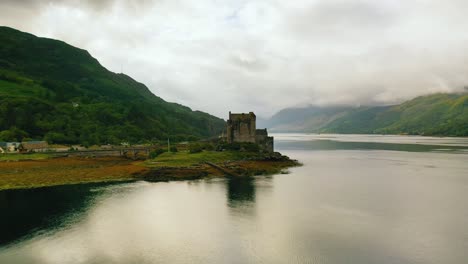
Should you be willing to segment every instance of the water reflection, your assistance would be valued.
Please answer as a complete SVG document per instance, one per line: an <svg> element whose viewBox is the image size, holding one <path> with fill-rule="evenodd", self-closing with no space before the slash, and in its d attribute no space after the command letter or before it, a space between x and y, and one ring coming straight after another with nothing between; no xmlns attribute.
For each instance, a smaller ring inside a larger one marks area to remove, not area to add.
<svg viewBox="0 0 468 264"><path fill-rule="evenodd" d="M89 201L99 193L92 188L100 185L93 184L91 185L80 185L62 186L32 189L14 190L0 191L0 208L1 212L0 223L0 245L10 243L27 235L45 229L50 230L61 226L65 219L69 216L78 214L86 208Z"/></svg>
<svg viewBox="0 0 468 264"><path fill-rule="evenodd" d="M240 178L236 177L231 177L226 181L227 187L227 192L228 206L230 207L245 206L255 202L256 189L255 184L255 179L252 177L244 177Z"/></svg>

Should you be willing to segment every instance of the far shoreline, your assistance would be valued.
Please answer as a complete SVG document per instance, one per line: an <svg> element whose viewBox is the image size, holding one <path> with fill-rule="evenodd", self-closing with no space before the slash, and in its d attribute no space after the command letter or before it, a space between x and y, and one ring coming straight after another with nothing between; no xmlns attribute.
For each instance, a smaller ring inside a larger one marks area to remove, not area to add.
<svg viewBox="0 0 468 264"><path fill-rule="evenodd" d="M414 137L433 138L448 138L459 139L461 138L468 139L468 136L459 136L437 135L429 135L407 134L368 134L346 133L329 133L307 132L284 132L274 131L274 130L269 132L275 136L289 134L313 135L318 135L331 136L335 135L344 136L393 136L399 137L397 136L406 137Z"/></svg>

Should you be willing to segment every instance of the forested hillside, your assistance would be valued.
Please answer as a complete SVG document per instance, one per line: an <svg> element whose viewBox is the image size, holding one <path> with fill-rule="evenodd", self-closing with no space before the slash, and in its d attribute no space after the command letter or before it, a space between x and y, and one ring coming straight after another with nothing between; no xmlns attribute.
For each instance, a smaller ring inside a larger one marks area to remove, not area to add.
<svg viewBox="0 0 468 264"><path fill-rule="evenodd" d="M175 103L169 103L151 93L145 85L134 80L128 76L111 72L106 69L86 51L56 40L41 38L6 27L0 27L0 117L0 141L20 141L26 139L44 139L52 143L80 143L85 145L100 144L117 144L123 141L134 142L132 143L171 138L175 140L185 140L215 136L221 131L224 124L223 120L203 112L193 111L189 108Z"/></svg>
<svg viewBox="0 0 468 264"><path fill-rule="evenodd" d="M273 131L280 132L299 132L332 133L381 134L403 134L449 136L468 136L468 93L461 93L457 94L436 94L419 97L401 104L392 106L362 107L312 107L283 109L262 125L268 127Z"/></svg>

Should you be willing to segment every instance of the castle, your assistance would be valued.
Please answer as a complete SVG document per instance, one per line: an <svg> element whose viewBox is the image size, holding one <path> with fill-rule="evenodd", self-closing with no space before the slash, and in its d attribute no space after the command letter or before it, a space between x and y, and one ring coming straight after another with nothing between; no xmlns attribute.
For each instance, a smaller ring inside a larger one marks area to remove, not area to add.
<svg viewBox="0 0 468 264"><path fill-rule="evenodd" d="M253 112L245 113L234 113L229 112L229 118L227 122L226 129L226 133L224 137L227 143L240 142L244 142L257 143L261 150L267 152L273 152L274 148L273 137L269 137L268 134L267 129L256 129L256 116Z"/></svg>

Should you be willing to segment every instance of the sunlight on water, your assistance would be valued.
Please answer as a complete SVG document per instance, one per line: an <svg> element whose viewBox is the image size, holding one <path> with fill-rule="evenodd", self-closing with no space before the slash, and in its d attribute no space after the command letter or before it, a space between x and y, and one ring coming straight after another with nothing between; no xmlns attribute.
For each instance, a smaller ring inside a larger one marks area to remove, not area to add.
<svg viewBox="0 0 468 264"><path fill-rule="evenodd" d="M305 166L290 169L290 174L237 179L222 179L161 183L140 182L99 186L81 186L76 189L54 189L49 199L35 203L38 197L46 197L45 191L24 191L21 195L10 193L4 196L20 199L34 207L41 205L42 210L47 209L44 203L51 207L66 195L75 194L74 206L68 207L63 206L62 213L44 214L43 218L56 219L50 224L41 226L15 242L0 247L0 263L413 263L466 263L468 243L468 154L462 152L406 151L398 151L398 144L466 146L466 139L439 139L394 137L377 140L372 136L338 136L333 146L310 144L321 136L299 135L280 135L276 139L282 152L301 161ZM348 146L347 142L359 140L366 142L393 144L391 151L379 149L374 145ZM302 142L302 149L295 143Z"/></svg>

